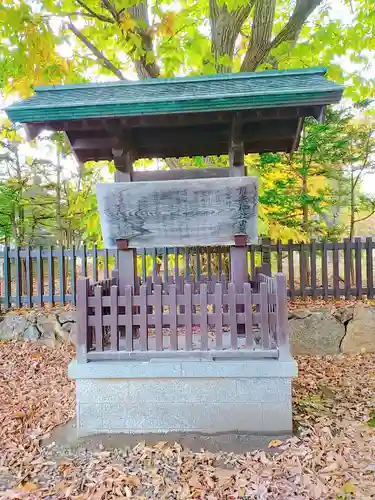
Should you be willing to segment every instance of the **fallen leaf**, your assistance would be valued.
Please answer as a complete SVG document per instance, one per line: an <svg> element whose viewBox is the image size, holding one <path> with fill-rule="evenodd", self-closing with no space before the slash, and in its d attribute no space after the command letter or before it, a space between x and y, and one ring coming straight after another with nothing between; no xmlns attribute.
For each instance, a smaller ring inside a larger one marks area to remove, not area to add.
<svg viewBox="0 0 375 500"><path fill-rule="evenodd" d="M356 492L356 490L352 483L348 482L344 484L342 488L342 491L347 494L353 494L353 496Z"/></svg>
<svg viewBox="0 0 375 500"><path fill-rule="evenodd" d="M276 440L271 440L268 444L268 448L273 448L278 447L282 445L282 441L275 439Z"/></svg>
<svg viewBox="0 0 375 500"><path fill-rule="evenodd" d="M158 441L160 442L156 443L153 447L157 449L161 449L160 450L164 448L168 443L167 441Z"/></svg>
<svg viewBox="0 0 375 500"><path fill-rule="evenodd" d="M233 476L234 472L233 470L223 469L215 469L214 474L217 478L220 486L222 486L224 484Z"/></svg>
<svg viewBox="0 0 375 500"><path fill-rule="evenodd" d="M24 492L30 492L34 491L38 489L38 485L32 482L25 482L17 488L19 491Z"/></svg>
<svg viewBox="0 0 375 500"><path fill-rule="evenodd" d="M25 414L23 411L18 411L13 415L15 419L24 419L26 415Z"/></svg>

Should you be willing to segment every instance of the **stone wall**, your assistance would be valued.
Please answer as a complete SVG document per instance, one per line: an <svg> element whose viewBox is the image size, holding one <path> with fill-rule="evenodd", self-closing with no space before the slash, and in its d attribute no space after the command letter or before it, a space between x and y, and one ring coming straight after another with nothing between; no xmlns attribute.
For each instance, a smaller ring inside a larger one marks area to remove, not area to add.
<svg viewBox="0 0 375 500"><path fill-rule="evenodd" d="M341 308L329 307L293 310L289 312L289 324L292 350L292 354L315 354L319 355L345 353L375 352L375 307L361 302L355 302ZM9 312L0 319L0 340L12 340L25 339L52 346L62 343L75 343L76 330L75 310L57 309L50 310L42 309L20 312Z"/></svg>

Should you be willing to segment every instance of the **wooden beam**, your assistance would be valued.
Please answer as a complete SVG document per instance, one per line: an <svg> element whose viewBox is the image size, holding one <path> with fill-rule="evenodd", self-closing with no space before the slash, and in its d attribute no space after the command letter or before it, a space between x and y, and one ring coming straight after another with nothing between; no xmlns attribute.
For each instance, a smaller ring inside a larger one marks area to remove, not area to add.
<svg viewBox="0 0 375 500"><path fill-rule="evenodd" d="M303 127L304 122L304 118L300 117L302 118L299 118L296 132L294 138L292 147L290 153L290 154L292 158L293 154L298 147L299 146L300 138Z"/></svg>
<svg viewBox="0 0 375 500"><path fill-rule="evenodd" d="M152 171L132 171L131 178L133 182L147 181L166 181L184 179L214 178L229 177L229 169L224 167L225 168L203 168L181 169L172 170Z"/></svg>
<svg viewBox="0 0 375 500"><path fill-rule="evenodd" d="M244 153L243 128L243 124L242 117L241 113L237 113L233 118L230 137L229 142L229 156L230 176L244 176Z"/></svg>
<svg viewBox="0 0 375 500"><path fill-rule="evenodd" d="M24 127L26 133L26 137L28 141L30 141L36 138L42 130L46 130L48 127L44 124L35 124L29 123L31 124L25 124Z"/></svg>
<svg viewBox="0 0 375 500"><path fill-rule="evenodd" d="M129 174L132 172L133 168L133 155L131 151L126 151L122 149L117 149L113 148L112 150L113 158L116 169L122 172L129 173Z"/></svg>
<svg viewBox="0 0 375 500"><path fill-rule="evenodd" d="M89 119L79 120L69 120L53 121L42 123L36 122L31 125L40 125L43 129L72 131L95 130L118 130L150 127L157 128L184 127L198 125L206 125L216 123L224 123L231 124L233 112L190 113L185 115L181 114L138 116L134 117ZM300 107L271 108L252 110L245 110L241 111L244 124L254 122L274 121L311 116L318 118L321 115L322 105L311 105Z"/></svg>

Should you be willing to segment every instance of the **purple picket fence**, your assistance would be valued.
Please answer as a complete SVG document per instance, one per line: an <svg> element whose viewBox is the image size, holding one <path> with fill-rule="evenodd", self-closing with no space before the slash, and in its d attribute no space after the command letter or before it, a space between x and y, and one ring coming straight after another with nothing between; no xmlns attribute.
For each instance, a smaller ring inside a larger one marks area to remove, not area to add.
<svg viewBox="0 0 375 500"><path fill-rule="evenodd" d="M240 294L232 282L210 280L199 283L180 280L176 283L150 282L133 287L127 285L120 291L117 281L117 276L92 285L87 278L81 278L77 285L78 339L78 362L98 360L129 359L147 359L165 357L179 357L196 356L213 358L232 357L257 358L278 358L280 348L288 345L287 322L287 294L285 277L279 272L272 278L259 275L259 282L245 283Z"/></svg>

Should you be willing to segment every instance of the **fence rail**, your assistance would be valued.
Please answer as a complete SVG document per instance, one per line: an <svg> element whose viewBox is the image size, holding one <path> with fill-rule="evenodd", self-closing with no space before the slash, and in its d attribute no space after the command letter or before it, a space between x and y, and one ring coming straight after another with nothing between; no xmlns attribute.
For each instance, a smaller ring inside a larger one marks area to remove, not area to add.
<svg viewBox="0 0 375 500"><path fill-rule="evenodd" d="M238 292L234 283L211 282L198 284L186 283L178 290L177 284L155 284L150 288L146 283L137 287L125 286L121 295L115 279L93 284L86 278L81 278L78 283L78 361L133 358L146 359L155 357L201 355L216 357L240 356L250 358L279 357L279 348L287 345L286 317L287 313L285 277L279 273L273 278L262 280L254 290L249 282L244 284L242 292ZM242 336L238 329L238 325L244 325Z"/></svg>
<svg viewBox="0 0 375 500"><path fill-rule="evenodd" d="M325 242L311 241L307 243L270 243L268 239L248 247L248 269L250 277L254 277L256 268L264 264L269 264L272 272L282 272L287 278L288 296L293 299L298 296L315 298L342 297L346 298L366 296L371 299L375 296L374 281L374 253L375 243L370 237L363 240L358 238L353 241L345 240L341 242ZM94 282L108 278L117 264L117 250L99 249L95 247L89 248L12 248L6 247L0 248L0 303L3 310L13 307L32 307L36 305L76 303L77 280L82 276L89 277ZM230 255L228 247L166 248L139 249L137 253L137 271L140 282L145 284L150 277L153 282L178 283L181 277L191 282L211 281L213 277L230 279Z"/></svg>

